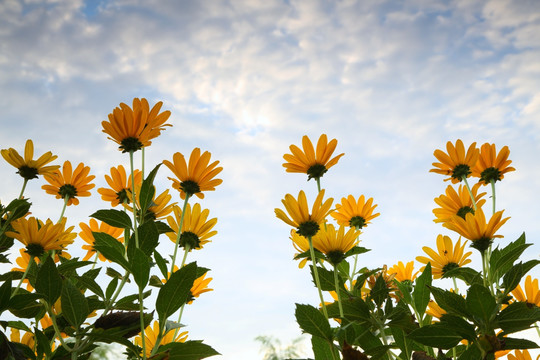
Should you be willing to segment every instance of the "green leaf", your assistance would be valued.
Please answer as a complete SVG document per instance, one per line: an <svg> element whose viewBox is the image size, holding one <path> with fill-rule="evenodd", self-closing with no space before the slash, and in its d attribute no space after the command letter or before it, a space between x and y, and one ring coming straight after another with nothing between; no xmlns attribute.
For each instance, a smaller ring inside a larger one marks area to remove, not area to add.
<svg viewBox="0 0 540 360"><path fill-rule="evenodd" d="M122 266L124 269L129 270L129 265L128 261L124 257L125 252L125 248L120 242L110 235L105 233L97 232L93 232L94 238L94 248L102 254L106 258Z"/></svg>
<svg viewBox="0 0 540 360"><path fill-rule="evenodd" d="M378 307L380 307L387 298L389 294L389 291L386 282L385 278L381 275L378 275L376 279L375 284L373 288L370 293L370 296Z"/></svg>
<svg viewBox="0 0 540 360"><path fill-rule="evenodd" d="M35 286L36 292L42 294L47 302L51 305L59 298L62 290L62 280L53 260L49 255L40 268L37 275L36 282Z"/></svg>
<svg viewBox="0 0 540 360"><path fill-rule="evenodd" d="M86 265L91 265L94 263L91 261L82 261L78 259L80 258L73 258L61 264L59 264L57 268L59 273L63 275L68 275L72 274L73 271L81 267L88 266Z"/></svg>
<svg viewBox="0 0 540 360"><path fill-rule="evenodd" d="M481 273L471 268L467 267L458 267L453 269L449 270L444 273L443 278L451 278L455 277L460 279L467 283L469 286L475 284L483 284L483 279Z"/></svg>
<svg viewBox="0 0 540 360"><path fill-rule="evenodd" d="M330 325L328 321L320 311L314 307L310 305L296 304L295 316L298 323L303 332L325 339L330 342L333 341L333 334Z"/></svg>
<svg viewBox="0 0 540 360"><path fill-rule="evenodd" d="M123 275L114 269L110 267L107 267L106 271L106 275L107 275L114 279L120 279L120 281L123 277ZM128 278L127 282L130 282Z"/></svg>
<svg viewBox="0 0 540 360"><path fill-rule="evenodd" d="M518 349L534 349L540 347L534 342L529 340L505 337L504 340L504 348L505 350Z"/></svg>
<svg viewBox="0 0 540 360"><path fill-rule="evenodd" d="M174 232L174 230L167 225L167 224L161 221L154 221L154 225L155 224L159 234L162 234L170 232Z"/></svg>
<svg viewBox="0 0 540 360"><path fill-rule="evenodd" d="M117 287L118 283L118 278L113 278L112 280L107 286L105 294L105 298L109 300L110 300L114 293Z"/></svg>
<svg viewBox="0 0 540 360"><path fill-rule="evenodd" d="M104 297L104 295L103 291L96 281L92 278L88 276L82 275L84 276L75 277L75 278L80 286L80 288L84 288L88 289L94 293L102 298Z"/></svg>
<svg viewBox="0 0 540 360"><path fill-rule="evenodd" d="M129 259L131 271L133 275L135 281L141 290L147 285L149 279L150 269L150 260L146 254L140 249L134 248L133 256Z"/></svg>
<svg viewBox="0 0 540 360"><path fill-rule="evenodd" d="M524 275L532 268L540 263L540 260L530 260L525 263L519 262L521 263L516 264L504 275L503 280L503 286L505 290L504 293L505 295L511 292L519 283Z"/></svg>
<svg viewBox="0 0 540 360"><path fill-rule="evenodd" d="M150 256L157 246L159 241L159 234L156 225L153 221L149 221L144 223L138 227L139 243L139 248L148 256Z"/></svg>
<svg viewBox="0 0 540 360"><path fill-rule="evenodd" d="M325 269L321 267L317 267L317 271L319 278L321 289L323 291L335 291L334 276L333 271ZM315 284L316 284L313 267L313 265L310 266L313 282Z"/></svg>
<svg viewBox="0 0 540 360"><path fill-rule="evenodd" d="M396 306L388 316L389 321L387 325L390 327L395 327L400 328L406 331L407 333L417 328L418 326L413 320L413 316L410 311L409 307L402 303L398 303Z"/></svg>
<svg viewBox="0 0 540 360"><path fill-rule="evenodd" d="M160 322L164 321L184 304L190 295L190 290L196 277L197 267L196 263L190 263L172 274L168 281L161 287L156 300L156 310L158 314Z"/></svg>
<svg viewBox="0 0 540 360"><path fill-rule="evenodd" d="M412 340L406 337L406 334L403 329L394 327L390 327L390 329L396 345L397 345L403 354L399 358L406 359L410 359L412 353L413 347Z"/></svg>
<svg viewBox="0 0 540 360"><path fill-rule="evenodd" d="M40 354L45 354L49 359L51 355L51 348L49 339L46 337L44 333L36 328L35 327L33 332L34 334L36 340L37 338L37 350L38 358L40 358Z"/></svg>
<svg viewBox="0 0 540 360"><path fill-rule="evenodd" d="M450 314L443 314L440 320L440 325L445 327L455 333L460 335L463 339L467 339L470 343L476 338L476 334L475 327L471 324L462 318L462 317Z"/></svg>
<svg viewBox="0 0 540 360"><path fill-rule="evenodd" d="M497 319L499 327L507 334L516 332L530 328L531 325L540 320L540 308L535 306L531 307L527 303L521 302L513 302L500 312L496 319Z"/></svg>
<svg viewBox="0 0 540 360"><path fill-rule="evenodd" d="M155 188L153 184L154 179L158 170L162 163L160 163L150 172L146 179L143 180L140 190L140 193L138 194L139 202L140 210L141 208L143 215L147 210L152 205L153 199L155 192Z"/></svg>
<svg viewBox="0 0 540 360"><path fill-rule="evenodd" d="M201 342L197 341L187 341L183 343L172 343L170 347L169 360L197 360L206 358L211 356L220 355L218 352L211 347Z"/></svg>
<svg viewBox="0 0 540 360"><path fill-rule="evenodd" d="M27 200L29 199L17 199L13 200L5 207L4 212L12 212L8 215L8 219L10 222L22 217L27 214L31 206L31 203Z"/></svg>
<svg viewBox="0 0 540 360"><path fill-rule="evenodd" d="M19 289L19 293L11 297L8 310L14 315L19 318L33 318L37 316L43 310L44 306L35 300L43 297L39 294L33 294L23 289Z"/></svg>
<svg viewBox="0 0 540 360"><path fill-rule="evenodd" d="M61 295L62 316L73 326L77 328L83 323L89 313L89 309L87 300L83 294L68 280L66 280L63 285Z"/></svg>
<svg viewBox="0 0 540 360"><path fill-rule="evenodd" d="M480 349L479 348L476 344L473 344L467 348L459 357L458 360L477 360L482 358Z"/></svg>
<svg viewBox="0 0 540 360"><path fill-rule="evenodd" d="M455 346L463 339L460 335L453 332L443 326L437 325L428 325L417 329L408 334L409 338L421 344L437 348L449 349Z"/></svg>
<svg viewBox="0 0 540 360"><path fill-rule="evenodd" d="M498 281L503 275L507 273L514 263L531 244L525 244L525 233L521 233L523 234L515 241L510 243L502 249L496 248L492 253L490 257L490 269L492 269L491 274L494 282L498 282Z"/></svg>
<svg viewBox="0 0 540 360"><path fill-rule="evenodd" d="M371 319L368 305L360 298L355 297L353 298L348 298L342 299L342 303L343 311L344 318L350 321L357 321L361 323L369 323ZM332 318L340 318L339 305L337 302L335 302L327 306L328 315Z"/></svg>
<svg viewBox="0 0 540 360"><path fill-rule="evenodd" d="M139 304L133 302L138 301L140 295L136 294L132 294L124 297L117 301L114 307L118 310L139 310ZM149 291L144 292L142 296L144 300L146 298L151 294L151 290L147 290Z"/></svg>
<svg viewBox="0 0 540 360"><path fill-rule="evenodd" d="M321 338L315 336L311 338L312 349L314 354L315 360L325 360L332 359L334 356L332 351L332 347L333 347L329 342Z"/></svg>
<svg viewBox="0 0 540 360"><path fill-rule="evenodd" d="M474 284L468 290L466 301L468 311L473 315L473 319L481 325L485 325L489 324L496 314L497 308L496 300L488 289L482 285Z"/></svg>
<svg viewBox="0 0 540 360"><path fill-rule="evenodd" d="M10 299L11 297L11 289L12 283L11 279L9 279L4 282L0 288L0 314L6 309L8 308Z"/></svg>
<svg viewBox="0 0 540 360"><path fill-rule="evenodd" d="M424 314L430 299L430 288L432 281L432 274L431 263L428 263L425 268L421 275L416 278L413 293L412 295L414 306L418 314Z"/></svg>
<svg viewBox="0 0 540 360"><path fill-rule="evenodd" d="M402 282L395 280L394 279L394 284L398 287L399 291L399 294L404 302L407 304L412 305L413 302L412 293L413 290L412 283L408 280Z"/></svg>
<svg viewBox="0 0 540 360"><path fill-rule="evenodd" d="M471 314L467 309L467 304L465 299L461 296L455 293L435 287L431 286L430 289L434 297L437 304L448 313L458 315L467 318L471 318Z"/></svg>
<svg viewBox="0 0 540 360"><path fill-rule="evenodd" d="M345 253L345 258L356 255L362 254L370 251L371 250L363 247L355 246Z"/></svg>
<svg viewBox="0 0 540 360"><path fill-rule="evenodd" d="M107 209L105 210L99 210L90 216L102 221L113 227L128 229L132 229L132 224L131 220L129 216L126 212L118 210L112 209Z"/></svg>
<svg viewBox="0 0 540 360"><path fill-rule="evenodd" d="M167 278L168 276L168 272L166 260L160 255L158 251L154 251L154 259L164 278Z"/></svg>

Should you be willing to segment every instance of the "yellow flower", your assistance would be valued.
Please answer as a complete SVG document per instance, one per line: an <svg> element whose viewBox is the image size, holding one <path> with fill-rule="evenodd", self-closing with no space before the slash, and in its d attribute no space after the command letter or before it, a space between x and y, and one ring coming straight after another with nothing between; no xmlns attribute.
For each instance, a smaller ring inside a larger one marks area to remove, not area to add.
<svg viewBox="0 0 540 360"><path fill-rule="evenodd" d="M148 357L150 356L153 349L156 344L156 340L159 333L159 321L154 321L153 326L147 326L144 332L145 339L146 355ZM174 335L176 329L171 329L165 333L161 340L160 345L163 345L175 342L185 342L188 336L188 332L179 332L175 338ZM140 334L135 337L135 344L142 347L142 339Z"/></svg>
<svg viewBox="0 0 540 360"><path fill-rule="evenodd" d="M378 278L381 277L385 280L386 286L390 294L390 296L397 299L396 291L398 291L397 287L395 287L394 281L396 274L394 273L388 273L387 265L383 265L383 269L375 274L370 276L367 280L367 284L371 292L374 287Z"/></svg>
<svg viewBox="0 0 540 360"><path fill-rule="evenodd" d="M205 278L207 271L204 274L195 279L193 284L190 290L190 295L188 298L187 304L192 304L194 300L202 294L206 292L212 291L214 290L207 287L213 278ZM177 265L174 265L173 269L175 273L179 269ZM161 279L162 283L166 283L167 279ZM168 272L168 276L170 279L170 272Z"/></svg>
<svg viewBox="0 0 540 360"><path fill-rule="evenodd" d="M54 165L44 166L55 160L57 156L52 154L50 151L40 156L37 160L33 160L34 148L32 140L28 139L25 145L24 158L20 156L16 150L12 148L0 150L2 157L11 165L18 169L17 173L22 177L27 180L39 177L37 175L44 175L52 173L60 167L59 165Z"/></svg>
<svg viewBox="0 0 540 360"><path fill-rule="evenodd" d="M508 360L532 360L532 358L530 354L527 349L521 350L516 349L515 351L514 349L514 354L508 354L507 357ZM537 358L537 360L540 358L540 354Z"/></svg>
<svg viewBox="0 0 540 360"><path fill-rule="evenodd" d="M168 177L173 181L173 188L177 189L180 193L181 198L185 200L186 194L189 196L195 195L202 199L204 196L203 191L214 191L216 186L222 183L222 179L213 179L222 171L222 167L217 167L220 161L214 161L209 165L211 153L206 151L201 155L199 147L192 150L189 160L189 165L186 161L184 156L178 152L173 155L173 162L165 160L162 162L176 175L176 179Z"/></svg>
<svg viewBox="0 0 540 360"><path fill-rule="evenodd" d="M78 205L80 200L76 197L87 197L91 195L89 190L93 188L96 184L89 183L96 177L93 175L89 175L90 167L86 166L82 163L79 164L75 170L72 170L72 166L69 161L65 161L61 172L60 170L56 170L51 174L44 175L45 180L51 185L43 185L42 188L49 194L55 195L57 199L68 199L67 205Z"/></svg>
<svg viewBox="0 0 540 360"><path fill-rule="evenodd" d="M14 342L22 344L28 346L30 349L35 350L35 341L34 334L30 332L25 332L21 339L20 330L15 328L11 328L11 333L10 338L11 342Z"/></svg>
<svg viewBox="0 0 540 360"><path fill-rule="evenodd" d="M451 217L451 221L444 223L443 226L458 233L462 236L472 241L472 246L481 252L484 252L492 242L494 238L502 238L502 235L495 235L495 233L509 218L509 217L502 219L502 215L504 210L496 212L490 219L488 224L481 208L478 208L474 214L470 213L466 214L465 219L456 215Z"/></svg>
<svg viewBox="0 0 540 360"><path fill-rule="evenodd" d="M476 142L472 143L466 152L462 141L459 138L454 146L450 141L447 144L447 153L445 153L439 149L435 150L434 155L440 162L431 164L436 168L429 171L444 175L449 175L450 177L444 180L450 180L454 183L458 183L470 175L479 157L479 151L476 147Z"/></svg>
<svg viewBox="0 0 540 360"><path fill-rule="evenodd" d="M133 152L151 145L150 140L160 135L163 129L164 123L170 115L169 110L159 114L162 102L158 102L149 112L149 105L146 99L133 98L133 109L124 103L120 103L120 107L115 108L112 113L108 115L109 121L102 121L103 132L109 135L108 138L120 145L119 148L123 152Z"/></svg>
<svg viewBox="0 0 540 360"><path fill-rule="evenodd" d="M184 248L189 245L189 249L202 249L203 245L210 242L210 238L218 233L216 231L211 229L217 224L217 218L208 219L209 215L209 210L207 209L202 210L200 204L196 203L192 209L191 204L187 204L180 235L179 245ZM167 221L173 232L166 233L170 240L175 243L179 232L179 225L183 211L177 206L173 207L174 216L168 216Z"/></svg>
<svg viewBox="0 0 540 360"><path fill-rule="evenodd" d="M419 271L413 274L414 268L414 261L410 261L405 265L400 261L394 265L389 269L388 268L388 273L395 274L395 279L400 282L407 280L412 282L416 278Z"/></svg>
<svg viewBox="0 0 540 360"><path fill-rule="evenodd" d="M457 242L455 246L453 246L452 241L449 236L437 235L437 252L430 248L425 246L423 249L426 254L430 256L430 258L422 256L415 257L417 261L424 264L431 263L433 278L438 279L440 278L448 271L455 268L464 266L472 261L468 258L472 252L464 253L466 242L461 246L461 237ZM425 266L420 269L420 271L424 271Z"/></svg>
<svg viewBox="0 0 540 360"><path fill-rule="evenodd" d="M40 257L44 251L55 250L62 250L68 245L72 243L77 234L71 232L74 227L65 229L66 218L62 218L60 222L53 224L49 218L45 224L39 222L34 216L28 219L24 218L18 219L12 223L13 231L6 232L6 235L18 240L26 246L26 250L29 255L35 257Z"/></svg>
<svg viewBox="0 0 540 360"><path fill-rule="evenodd" d="M307 252L310 248L308 239L303 236L299 235L294 229L291 229L290 238L293 244L293 246L299 253L295 254L295 257L300 254ZM304 257L299 263L299 268L303 268L307 262L308 260L312 260L308 257Z"/></svg>
<svg viewBox="0 0 540 360"><path fill-rule="evenodd" d="M520 284L511 292L516 301L525 302L528 304L534 305L540 308L540 295L538 279L532 280L532 276L528 275L525 281L524 286L525 292Z"/></svg>
<svg viewBox="0 0 540 360"><path fill-rule="evenodd" d="M103 222L98 223L97 220L93 218L89 220L89 224L82 222L79 225L81 230L82 230L79 234L80 238L88 244L82 245L82 249L87 251L86 255L84 256L83 261L90 259L96 252L94 248L94 244L95 240L93 232L100 232L105 233L111 236L119 241L123 243L124 239L120 236L123 235L124 230L120 228L113 227ZM107 260L102 254L98 253L99 260L103 261Z"/></svg>
<svg viewBox="0 0 540 360"><path fill-rule="evenodd" d="M444 309L443 309L434 301L433 300L429 300L428 305L428 309L426 310L426 314L432 316L432 317L440 320L442 316L443 315L447 313Z"/></svg>
<svg viewBox="0 0 540 360"><path fill-rule="evenodd" d="M351 194L346 198L341 198L341 204L336 204L336 211L332 212L331 215L337 221L339 225L346 225L360 229L369 224L371 220L380 215L379 213L373 214L374 211L377 205L373 205L373 198L369 198L366 202L364 195L362 195L356 200Z"/></svg>
<svg viewBox="0 0 540 360"><path fill-rule="evenodd" d="M169 193L168 189L156 196L155 191L151 204L152 204L145 215L146 220L159 220L163 219L171 213L176 203L168 203L173 198ZM141 186L136 186L136 195L137 197L135 203L137 211L140 212L140 207L139 200L140 190ZM127 195L131 203L132 201L132 195L131 190L127 190ZM133 208L125 203L123 204L124 208L132 212Z"/></svg>
<svg viewBox="0 0 540 360"><path fill-rule="evenodd" d="M435 203L440 206L432 211L437 218L433 221L437 223L443 222L447 222L451 220L452 216L457 215L464 218L467 213L474 213L474 206L470 195L466 187L467 186L460 185L457 192L450 184L446 190L446 194L434 199ZM481 198L486 194L485 192L478 194L478 190L481 184L476 184L472 187L471 191L475 199L476 205L479 208L483 206L486 200Z"/></svg>
<svg viewBox="0 0 540 360"><path fill-rule="evenodd" d="M317 234L313 236L313 247L326 255L326 258L331 264L336 265L345 259L345 254L359 243L358 236L360 235L360 231L350 227L346 233L345 228L342 224L337 231L332 224L328 224L320 230Z"/></svg>
<svg viewBox="0 0 540 360"><path fill-rule="evenodd" d="M338 161L340 157L344 155L343 153L330 159L337 145L337 140L335 139L328 142L326 134L322 134L317 143L316 152L308 136L303 136L302 143L303 151L295 145L290 145L290 150L292 154L285 154L283 157L287 162L283 164L287 172L300 173L306 173L308 176L308 180L312 178L318 179L324 175L330 167L334 166Z"/></svg>
<svg viewBox="0 0 540 360"><path fill-rule="evenodd" d="M276 216L284 222L297 229L298 234L307 237L314 236L319 230L321 224L329 213L334 198L330 198L323 202L324 190L319 192L313 205L311 215L309 212L307 200L304 191L299 191L298 200L288 193L282 201L282 202L289 215L288 217L283 210L276 208L275 211Z"/></svg>
<svg viewBox="0 0 540 360"><path fill-rule="evenodd" d="M127 178L125 169L121 164L117 168L111 167L111 176L105 174L105 178L110 188L100 188L96 191L101 194L101 198L105 201L111 202L111 206L115 207L120 204L125 202L129 203L130 200L127 193L132 187L132 179L131 175ZM135 185L139 187L142 183L142 172L139 170L134 170Z"/></svg>
<svg viewBox="0 0 540 360"><path fill-rule="evenodd" d="M507 159L510 153L509 148L504 146L497 155L495 144L486 143L481 146L479 158L477 164L472 170L472 176L480 178L479 182L487 185L492 181L494 182L502 180L507 172L515 171L515 168L508 166L513 162Z"/></svg>
<svg viewBox="0 0 540 360"><path fill-rule="evenodd" d="M29 254L23 249L19 249L20 255L15 261L19 268L14 267L10 270L13 271L18 271L24 273L29 265L30 259L31 258ZM26 283L26 287L28 291L33 291L34 288L33 288L29 282L28 278L25 278L23 282ZM39 258L35 258L35 261L38 265L40 261Z"/></svg>

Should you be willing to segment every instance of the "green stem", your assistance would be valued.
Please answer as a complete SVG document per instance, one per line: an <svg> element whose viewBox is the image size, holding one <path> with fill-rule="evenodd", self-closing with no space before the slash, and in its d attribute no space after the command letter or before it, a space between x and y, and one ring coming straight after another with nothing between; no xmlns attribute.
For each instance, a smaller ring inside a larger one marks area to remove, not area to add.
<svg viewBox="0 0 540 360"><path fill-rule="evenodd" d="M93 262L94 262L91 268L92 271L94 269L96 265L98 260L99 253L97 250L96 253L94 257Z"/></svg>
<svg viewBox="0 0 540 360"><path fill-rule="evenodd" d="M133 206L132 207L133 216L134 228L135 242L136 248L139 248L139 244L138 229L136 211L136 200L137 198L135 188L135 183L133 157L133 151L130 151L129 154L130 158L131 178L132 201Z"/></svg>
<svg viewBox="0 0 540 360"><path fill-rule="evenodd" d="M310 254L313 268L314 276L319 295L322 306L323 312L323 313L327 319L328 315L321 288L320 282L317 269L317 260L315 256L314 248L312 242L312 237L308 235L308 241L310 249Z"/></svg>
<svg viewBox="0 0 540 360"><path fill-rule="evenodd" d="M143 287L139 287L139 307L140 319L141 337L143 352L143 360L146 360L146 343L144 333L145 329L144 322L144 315L143 296L143 292L144 288Z"/></svg>
<svg viewBox="0 0 540 360"><path fill-rule="evenodd" d="M456 277L452 277L454 286L454 289L455 293L459 293L457 284Z"/></svg>
<svg viewBox="0 0 540 360"><path fill-rule="evenodd" d="M127 270L124 276L123 276L120 284L111 298L104 310L104 312L102 316L107 314L108 312L112 307L116 299L119 295L121 291L126 283L129 276L129 272Z"/></svg>
<svg viewBox="0 0 540 360"><path fill-rule="evenodd" d="M179 325L183 314L184 308L186 304L185 303L181 306L177 322ZM173 337L173 339L176 339L178 332L180 328L176 328Z"/></svg>
<svg viewBox="0 0 540 360"><path fill-rule="evenodd" d="M68 346L64 341L60 331L57 324L56 317L56 316L52 308L49 304L45 304L47 305L47 312L48 312L52 322L54 330L55 330L55 337L58 338L63 348L64 347L70 353L73 349Z"/></svg>
<svg viewBox="0 0 540 360"><path fill-rule="evenodd" d="M492 191L492 213L495 214L496 210L496 200L495 185L495 181L493 178L490 182Z"/></svg>
<svg viewBox="0 0 540 360"><path fill-rule="evenodd" d="M64 198L64 202L63 206L58 222L60 222L64 216L65 211L67 207L67 204L69 200L69 196L67 194Z"/></svg>
<svg viewBox="0 0 540 360"><path fill-rule="evenodd" d="M343 319L344 317L343 309L342 304L341 295L339 287L338 272L337 266L335 264L334 266L334 279L335 287L338 299L338 304L339 308L340 318Z"/></svg>
<svg viewBox="0 0 540 360"><path fill-rule="evenodd" d="M466 175L465 174L462 178L471 198L473 206L474 211L478 210L477 209L477 206L475 198L468 183Z"/></svg>
<svg viewBox="0 0 540 360"><path fill-rule="evenodd" d="M141 165L141 169L142 177L144 180L145 164L145 147L142 147L141 152L142 156Z"/></svg>
<svg viewBox="0 0 540 360"><path fill-rule="evenodd" d="M175 243L175 245L170 271L171 275L174 271L174 267L177 255L177 250L178 252L180 238L182 233L182 229L185 213L190 196L190 194L186 194L186 195L183 206L182 211L181 217L178 226L178 231ZM184 259L184 261L187 254L185 252Z"/></svg>
<svg viewBox="0 0 540 360"><path fill-rule="evenodd" d="M20 280L17 286L14 290L11 296L12 297L16 295L20 288L27 275L29 270L31 266L34 261L34 257L30 255L30 259L26 268L21 279Z"/></svg>
<svg viewBox="0 0 540 360"><path fill-rule="evenodd" d="M21 191L19 195L19 199L22 199L23 197L24 192L28 181L28 179L24 178L23 186L22 187Z"/></svg>

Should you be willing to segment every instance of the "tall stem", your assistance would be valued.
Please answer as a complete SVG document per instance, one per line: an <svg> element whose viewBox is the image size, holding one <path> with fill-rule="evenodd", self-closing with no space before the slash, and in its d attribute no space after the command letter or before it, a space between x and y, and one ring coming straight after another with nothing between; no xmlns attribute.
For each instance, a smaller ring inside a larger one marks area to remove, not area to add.
<svg viewBox="0 0 540 360"><path fill-rule="evenodd" d="M62 208L60 216L58 222L60 222L64 216L65 211L67 207L67 204L69 200L69 196L67 195L66 195L63 200L64 200L63 208Z"/></svg>
<svg viewBox="0 0 540 360"><path fill-rule="evenodd" d="M496 202L495 185L495 180L493 179L491 179L490 184L491 184L492 196L492 213L495 214L496 210Z"/></svg>
<svg viewBox="0 0 540 360"><path fill-rule="evenodd" d="M478 210L477 209L477 206L475 198L468 183L466 175L465 174L462 178L463 181L468 191L472 201L474 211Z"/></svg>
<svg viewBox="0 0 540 360"><path fill-rule="evenodd" d="M23 197L24 192L28 181L28 179L24 178L23 186L22 187L21 191L19 195L19 199L22 199Z"/></svg>
<svg viewBox="0 0 540 360"><path fill-rule="evenodd" d="M344 317L343 309L342 304L340 289L339 290L338 272L337 265L334 265L334 279L335 287L338 299L338 304L340 316L341 319L345 318Z"/></svg>
<svg viewBox="0 0 540 360"><path fill-rule="evenodd" d="M182 233L182 229L185 213L190 196L190 194L186 194L182 210L182 212L178 226L178 231L175 243L175 245L170 271L171 275L174 271L174 267L177 255L177 250L178 252L180 238ZM185 256L188 254L184 254L184 258L185 260Z"/></svg>
<svg viewBox="0 0 540 360"><path fill-rule="evenodd" d="M319 295L322 306L323 312L323 313L327 319L328 315L321 288L320 282L317 269L317 259L316 259L314 250L312 242L312 237L308 235L308 241L310 249L310 253L313 269L314 276Z"/></svg>
<svg viewBox="0 0 540 360"><path fill-rule="evenodd" d="M143 292L144 288L143 287L139 287L139 307L140 319L141 337L143 352L143 360L146 360L146 341L144 333L145 328L144 323L144 315L143 296Z"/></svg>
<svg viewBox="0 0 540 360"><path fill-rule="evenodd" d="M130 151L129 154L130 158L131 178L132 203L133 205L132 207L134 228L135 242L136 248L139 248L139 244L138 229L136 211L136 206L137 200L136 202L137 197L135 187L134 167L133 158L133 151Z"/></svg>
<svg viewBox="0 0 540 360"><path fill-rule="evenodd" d="M14 290L11 296L12 297L16 295L20 288L27 275L30 268L34 261L34 257L30 255L30 258L27 266L24 272L22 277L19 282L17 286Z"/></svg>

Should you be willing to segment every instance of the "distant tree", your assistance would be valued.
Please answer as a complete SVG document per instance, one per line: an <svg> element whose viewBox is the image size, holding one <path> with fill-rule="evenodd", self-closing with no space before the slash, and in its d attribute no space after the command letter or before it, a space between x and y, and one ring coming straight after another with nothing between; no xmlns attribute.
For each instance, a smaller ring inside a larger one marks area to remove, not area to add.
<svg viewBox="0 0 540 360"><path fill-rule="evenodd" d="M274 337L270 336L258 336L254 339L261 343L261 348L260 352L264 352L264 356L262 360L285 360L297 358L303 355L302 346L301 342L305 339L303 337L299 337L295 339L293 339L291 344L285 347L283 347L280 340Z"/></svg>

